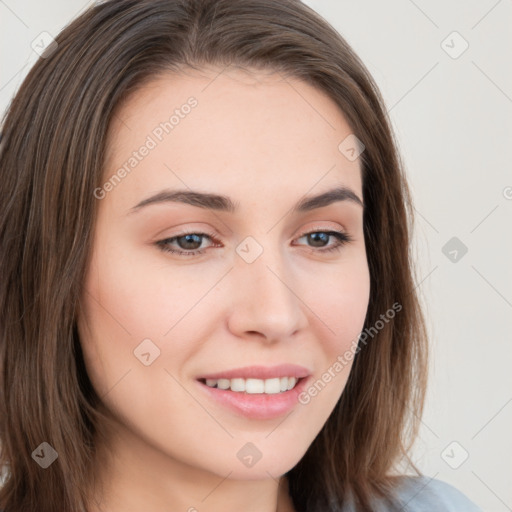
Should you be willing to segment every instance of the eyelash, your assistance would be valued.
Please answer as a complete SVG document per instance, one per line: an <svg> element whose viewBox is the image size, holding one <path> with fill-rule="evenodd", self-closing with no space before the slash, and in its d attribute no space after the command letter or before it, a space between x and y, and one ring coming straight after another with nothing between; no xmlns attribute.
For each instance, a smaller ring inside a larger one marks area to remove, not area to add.
<svg viewBox="0 0 512 512"><path fill-rule="evenodd" d="M182 233L175 236L158 241L156 243L160 250L182 256L193 256L203 254L206 249L200 249L187 251L171 249L169 243L188 235L197 235L201 237L207 237L216 243L216 237L211 233L196 232L192 231ZM306 232L300 235L298 238L302 238L308 235L320 233L326 234L331 237L335 237L337 243L327 248L317 248L311 247L312 252L326 253L338 251L347 243L348 243L354 240L347 233L329 230L316 230Z"/></svg>

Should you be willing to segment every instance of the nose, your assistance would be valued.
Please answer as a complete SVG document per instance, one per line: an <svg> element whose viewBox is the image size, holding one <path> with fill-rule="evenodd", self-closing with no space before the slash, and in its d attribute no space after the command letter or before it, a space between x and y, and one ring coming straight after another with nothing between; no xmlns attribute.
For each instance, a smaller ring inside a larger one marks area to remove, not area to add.
<svg viewBox="0 0 512 512"><path fill-rule="evenodd" d="M256 260L251 263L246 262L243 258L237 256L235 266L231 274L234 289L232 294L233 302L228 323L231 332L239 337L258 339L271 343L288 338L307 325L306 306L300 295L300 284L281 254L277 250L273 253L267 248Z"/></svg>

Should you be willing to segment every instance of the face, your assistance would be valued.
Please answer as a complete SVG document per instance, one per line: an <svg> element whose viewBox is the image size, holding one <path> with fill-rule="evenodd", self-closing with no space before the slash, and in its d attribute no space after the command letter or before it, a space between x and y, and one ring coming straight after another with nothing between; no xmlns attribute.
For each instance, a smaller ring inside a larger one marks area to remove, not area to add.
<svg viewBox="0 0 512 512"><path fill-rule="evenodd" d="M127 440L124 449L134 448L153 455L175 470L197 471L246 480L282 475L300 460L335 406L346 384L356 340L362 329L369 299L369 275L363 233L362 187L360 161L347 159L337 147L352 131L336 105L324 93L303 82L272 73L208 70L163 76L138 91L118 111L110 128L103 186L96 190L98 215L79 313L79 331L88 374L105 406L115 420L117 439ZM314 202L307 199L341 188L342 194Z"/></svg>

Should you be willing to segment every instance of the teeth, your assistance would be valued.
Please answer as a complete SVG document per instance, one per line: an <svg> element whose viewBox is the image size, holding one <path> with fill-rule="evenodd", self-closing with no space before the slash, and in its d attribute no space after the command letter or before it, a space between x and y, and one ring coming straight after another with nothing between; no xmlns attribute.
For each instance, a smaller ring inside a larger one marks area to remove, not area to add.
<svg viewBox="0 0 512 512"><path fill-rule="evenodd" d="M272 379L268 379L264 381L264 392L267 394L275 394L280 392L280 379L278 378L274 378Z"/></svg>
<svg viewBox="0 0 512 512"><path fill-rule="evenodd" d="M231 379L231 383L230 387L232 391L241 392L247 391L246 390L246 383L244 379L240 378L234 378L236 379ZM247 392L249 392L248 389Z"/></svg>
<svg viewBox="0 0 512 512"><path fill-rule="evenodd" d="M227 379L206 379L206 385L213 388L217 388L225 390L230 390L234 392L244 392L250 394L275 394L293 389L297 383L298 379L294 377L281 377L283 378L257 379L252 378L246 379L241 378Z"/></svg>
<svg viewBox="0 0 512 512"><path fill-rule="evenodd" d="M218 379L217 384L218 388L221 389L229 389L230 387L230 380L226 379Z"/></svg>

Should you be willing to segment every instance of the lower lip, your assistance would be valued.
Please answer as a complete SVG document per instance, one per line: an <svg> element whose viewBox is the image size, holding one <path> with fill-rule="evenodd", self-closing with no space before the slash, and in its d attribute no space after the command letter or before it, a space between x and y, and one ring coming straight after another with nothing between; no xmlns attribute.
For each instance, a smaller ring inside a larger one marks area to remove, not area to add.
<svg viewBox="0 0 512 512"><path fill-rule="evenodd" d="M201 382L197 381L200 386L210 399L212 399L229 409L239 414L251 419L258 419L263 420L277 418L290 412L299 403L298 398L300 394L306 386L306 382L310 379L307 377L299 380L294 388L285 392L273 394L250 394L243 392L236 392L209 387Z"/></svg>

